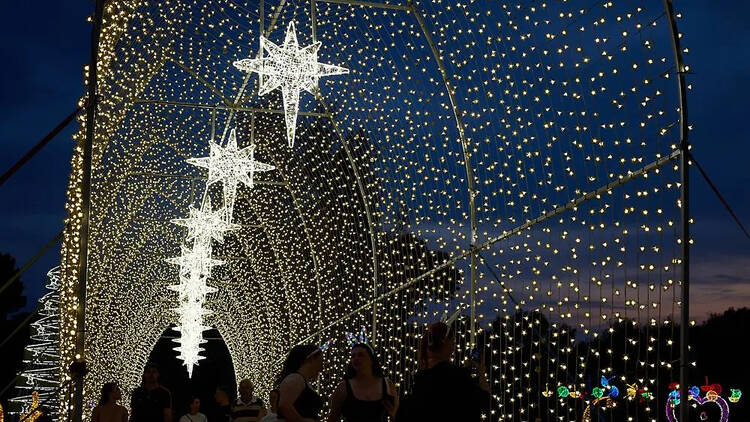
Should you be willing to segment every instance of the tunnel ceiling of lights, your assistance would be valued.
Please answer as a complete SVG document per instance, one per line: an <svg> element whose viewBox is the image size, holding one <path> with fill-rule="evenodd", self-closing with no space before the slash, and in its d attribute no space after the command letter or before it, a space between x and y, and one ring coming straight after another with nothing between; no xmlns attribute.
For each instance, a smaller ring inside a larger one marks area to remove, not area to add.
<svg viewBox="0 0 750 422"><path fill-rule="evenodd" d="M215 326L226 341L238 379L250 377L262 395L269 391L284 354L293 344L332 341L320 388L330 393L347 360L345 333L365 330L393 380L408 391L415 369L417 340L423 324L453 316L459 329L459 360L476 346L486 353L493 398L492 420L523 420L542 411L578 420L584 407L559 391L590 391L603 375L614 384L634 386L637 393L654 392L645 404L635 399L624 406L632 414L655 420L666 403L660 393L676 376L673 318L679 314L680 277L678 144L680 111L668 21L662 1L431 1L368 3L350 0L112 1L105 5L99 64L99 103L93 152L86 316L86 401L93 400L103 381L120 380L126 392L138 384L142 368L159 337L172 326L176 350L189 372L199 363L203 329ZM68 223L63 247L61 304L63 368L76 357L75 344L83 150L75 151L68 193ZM63 392L62 406L72 404Z"/></svg>

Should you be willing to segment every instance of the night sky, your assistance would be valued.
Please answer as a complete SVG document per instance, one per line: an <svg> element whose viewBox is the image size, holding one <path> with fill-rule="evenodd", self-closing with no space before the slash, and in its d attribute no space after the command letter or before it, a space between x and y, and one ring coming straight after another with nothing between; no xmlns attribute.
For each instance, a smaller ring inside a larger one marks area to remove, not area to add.
<svg viewBox="0 0 750 422"><path fill-rule="evenodd" d="M0 68L0 104L5 111L0 118L0 173L4 171L74 109L83 92L83 66L88 60L91 25L84 20L93 10L93 1L51 1L47 0L42 6L37 2L13 2L4 4L0 18L1 50L5 65ZM750 179L747 160L750 155L750 141L746 127L750 89L745 79L750 75L750 30L746 17L750 14L750 3L738 1L677 0L674 7L684 15L677 25L684 34L683 45L691 50L686 59L693 73L687 81L694 86L689 95L690 121L694 130L690 133L694 153L744 223L750 225L750 199L745 195ZM59 232L63 225L65 196L75 125L71 125L0 189L0 252L13 254L21 266ZM727 308L750 305L750 242L735 225L697 171L693 171L692 205L696 246L693 253L692 316L700 321L710 312L721 312ZM59 246L55 246L22 276L31 309L42 292L46 272L59 262Z"/></svg>

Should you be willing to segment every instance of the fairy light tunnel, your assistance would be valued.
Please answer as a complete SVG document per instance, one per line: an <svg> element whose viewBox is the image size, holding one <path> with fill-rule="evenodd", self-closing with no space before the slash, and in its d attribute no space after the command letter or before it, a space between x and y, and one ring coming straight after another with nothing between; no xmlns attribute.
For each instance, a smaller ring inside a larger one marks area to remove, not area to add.
<svg viewBox="0 0 750 422"><path fill-rule="evenodd" d="M220 243L209 239L211 258L223 263L201 274L199 324L217 328L227 343L238 379L250 377L261 395L267 394L285 351L296 343L332 340L320 389L330 393L346 362L344 333L366 328L391 377L406 391L416 368L416 342L423 324L459 312L460 361L476 345L486 354L493 401L490 420L525 420L547 413L559 419L578 420L591 409L584 395L603 377L633 393L618 408L630 420L657 420L667 399L658 393L677 377L674 321L680 313L679 104L669 27L661 1L536 2L532 3L431 1L380 3L349 0L109 2L105 7L98 62L100 100L93 148L85 355L90 369L83 394L89 403L103 382L119 380L126 394L138 384L144 363L161 333L177 320L182 271L164 259L178 257L189 233L184 219L229 205L221 183L209 183L209 173L187 160L209 156L212 141L224 146L233 134L239 149L252 147L253 159L270 171L254 172L252 187L238 183L231 206L231 225ZM300 48L320 42L316 58L330 77L315 78L319 87L297 96L259 87L271 77L250 66L242 71L232 63L261 57L260 42L281 46L292 22ZM76 149L72 163L61 274L61 368L75 359L76 320L83 151ZM291 130L287 97L296 100L298 109ZM61 415L72 406L71 396L61 393Z"/></svg>

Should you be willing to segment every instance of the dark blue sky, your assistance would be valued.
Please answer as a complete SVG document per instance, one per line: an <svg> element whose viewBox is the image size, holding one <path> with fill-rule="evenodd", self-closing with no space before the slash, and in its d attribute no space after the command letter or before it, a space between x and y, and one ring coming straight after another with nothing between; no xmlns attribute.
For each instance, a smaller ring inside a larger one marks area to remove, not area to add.
<svg viewBox="0 0 750 422"><path fill-rule="evenodd" d="M0 24L3 41L0 46L5 65L0 70L0 103L4 111L0 119L0 171L4 171L73 109L83 90L82 69L88 58L90 27L84 20L93 9L93 2L81 0L63 2L47 0L44 5L32 2L13 2L5 5ZM745 193L750 182L747 159L750 154L747 125L747 101L750 91L746 78L750 71L750 28L745 17L750 13L750 3L732 1L678 0L675 7L685 15L678 23L684 35L683 44L691 50L686 59L694 74L688 78L693 87L689 97L690 119L694 129L691 134L695 154L745 223L750 224L750 201ZM75 125L71 125L0 189L0 250L16 256L20 267L61 229L64 216L65 191L73 142L71 136ZM694 231L697 244L693 257L694 286L692 303L695 317L700 319L708 312L719 312L730 306L750 304L750 243L735 226L698 174L693 172L693 212L696 219ZM43 291L44 274L59 261L59 247L55 247L22 277L31 306Z"/></svg>

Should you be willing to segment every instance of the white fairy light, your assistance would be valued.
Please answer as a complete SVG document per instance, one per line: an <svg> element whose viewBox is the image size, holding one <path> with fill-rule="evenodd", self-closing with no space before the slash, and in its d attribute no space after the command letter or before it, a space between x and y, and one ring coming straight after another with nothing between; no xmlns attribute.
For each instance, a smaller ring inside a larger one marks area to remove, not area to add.
<svg viewBox="0 0 750 422"><path fill-rule="evenodd" d="M275 170L274 166L254 161L254 146L250 146L240 149L238 148L235 129L232 129L226 146L224 147L212 140L210 144L210 153L208 157L192 158L186 160L191 164L208 169L208 176L207 187L217 182L221 181L223 185L225 215L231 216L234 205L238 184L242 183L251 188L254 186L254 173Z"/></svg>
<svg viewBox="0 0 750 422"><path fill-rule="evenodd" d="M288 144L290 148L294 145L297 118L299 110L299 97L302 90L314 94L318 87L318 81L320 77L344 74L348 74L349 70L342 67L318 62L318 51L323 43L319 41L300 49L297 39L294 23L290 22L287 28L284 42L281 47L261 35L260 48L268 53L268 57L249 58L233 62L234 66L241 71L258 73L261 78L261 84L259 95L264 95L280 87L282 92Z"/></svg>

